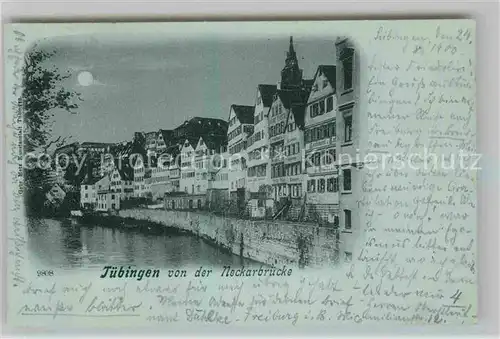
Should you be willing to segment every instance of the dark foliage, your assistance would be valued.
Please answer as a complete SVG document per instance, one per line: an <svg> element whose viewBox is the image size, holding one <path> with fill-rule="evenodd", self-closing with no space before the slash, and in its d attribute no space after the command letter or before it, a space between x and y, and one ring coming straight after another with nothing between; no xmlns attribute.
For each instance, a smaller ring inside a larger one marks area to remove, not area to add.
<svg viewBox="0 0 500 339"><path fill-rule="evenodd" d="M24 131L23 136L24 152L47 153L51 146L59 147L66 142L66 138L58 137L52 140L53 109L62 109L72 114L76 113L77 105L74 101L81 100L79 95L73 91L65 89L63 85L64 81L72 75L68 72L63 72L54 66L50 66L50 58L59 53L54 50L47 50L38 45L34 45L24 58L23 73L23 88L19 102L21 112L24 118ZM40 213L43 208L45 198L44 194L51 184L47 181L50 168L44 169L36 167L32 169L25 169L24 173L25 193L25 200L28 212Z"/></svg>

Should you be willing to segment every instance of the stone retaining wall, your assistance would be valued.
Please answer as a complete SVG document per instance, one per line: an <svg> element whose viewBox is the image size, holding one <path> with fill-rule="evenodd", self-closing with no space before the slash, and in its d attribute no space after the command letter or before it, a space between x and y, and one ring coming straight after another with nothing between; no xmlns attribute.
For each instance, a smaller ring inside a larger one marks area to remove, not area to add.
<svg viewBox="0 0 500 339"><path fill-rule="evenodd" d="M308 223L296 223L280 221L255 221L223 217L203 212L164 210L129 209L119 211L119 216L142 220L148 220L164 225L178 228L214 242L219 246L226 248L235 254L267 264L277 266L283 265L317 267L332 266L336 264L338 255L336 233L333 228L321 227Z"/></svg>

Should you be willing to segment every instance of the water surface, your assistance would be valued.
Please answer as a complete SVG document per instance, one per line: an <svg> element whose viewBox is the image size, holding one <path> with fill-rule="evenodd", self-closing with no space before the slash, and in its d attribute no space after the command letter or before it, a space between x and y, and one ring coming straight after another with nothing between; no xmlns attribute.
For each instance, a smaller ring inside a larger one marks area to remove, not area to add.
<svg viewBox="0 0 500 339"><path fill-rule="evenodd" d="M242 266L255 265L256 263L218 248L197 237L190 235L164 235L148 234L134 230L82 224L68 219L46 219L28 218L28 259L34 270L49 269L82 270L80 269L101 270L105 265L123 266L134 265L138 267L152 267L161 269L170 268L182 268L200 266L221 267L225 265Z"/></svg>

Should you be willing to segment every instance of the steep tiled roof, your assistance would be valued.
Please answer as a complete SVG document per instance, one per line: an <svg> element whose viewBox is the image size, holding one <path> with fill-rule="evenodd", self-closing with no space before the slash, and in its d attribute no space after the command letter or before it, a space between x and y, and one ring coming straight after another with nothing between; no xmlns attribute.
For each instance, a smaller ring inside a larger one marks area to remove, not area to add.
<svg viewBox="0 0 500 339"><path fill-rule="evenodd" d="M305 90L278 90L278 95L283 105L286 109L290 109L290 107L297 105L305 104L307 102L307 98L309 94L309 91Z"/></svg>
<svg viewBox="0 0 500 339"><path fill-rule="evenodd" d="M129 142L116 143L118 144L113 145L110 149L111 154L116 158L124 156L128 156L132 153L133 147L134 146L132 141L127 141Z"/></svg>
<svg viewBox="0 0 500 339"><path fill-rule="evenodd" d="M160 132L163 138L163 139L168 146L169 144L169 143L172 139L173 134L173 130L166 130L160 129Z"/></svg>
<svg viewBox="0 0 500 339"><path fill-rule="evenodd" d="M182 124L174 129L174 142L182 143L183 144L186 138L195 138L198 140L200 136L218 135L222 136L227 134L228 122L221 119L211 118L196 117L186 121Z"/></svg>
<svg viewBox="0 0 500 339"><path fill-rule="evenodd" d="M293 114L295 123L299 128L303 128L305 120L305 116L306 106L305 104L301 104L292 107L291 112Z"/></svg>
<svg viewBox="0 0 500 339"><path fill-rule="evenodd" d="M127 166L119 169L118 170L120 174L121 178L121 180L133 180L133 170L131 167Z"/></svg>
<svg viewBox="0 0 500 339"><path fill-rule="evenodd" d="M146 132L145 135L146 144L147 144L152 140L157 138L157 132L155 131L151 131L153 132Z"/></svg>
<svg viewBox="0 0 500 339"><path fill-rule="evenodd" d="M114 145L111 143L93 142L84 142L80 144L80 147L104 147Z"/></svg>
<svg viewBox="0 0 500 339"><path fill-rule="evenodd" d="M187 140L193 149L197 149L196 148L198 144L198 140L200 139L194 138L187 138L182 141L181 146L184 146L186 140Z"/></svg>
<svg viewBox="0 0 500 339"><path fill-rule="evenodd" d="M254 118L253 116L254 112L254 106L239 105L233 104L231 107L240 123L243 124L253 124Z"/></svg>
<svg viewBox="0 0 500 339"><path fill-rule="evenodd" d="M319 72L320 72L325 75L329 82L335 91L336 85L336 67L332 65L320 65L316 74L316 76L317 76Z"/></svg>
<svg viewBox="0 0 500 339"><path fill-rule="evenodd" d="M303 127L304 123L304 119L305 109L307 101L310 91L302 89L303 90L278 90L278 95L285 108L289 110L294 117L295 122L299 127Z"/></svg>
<svg viewBox="0 0 500 339"><path fill-rule="evenodd" d="M304 79L303 81L305 89L310 91L314 83L314 79Z"/></svg>
<svg viewBox="0 0 500 339"><path fill-rule="evenodd" d="M174 144L167 147L167 149L161 154L165 154L165 153L170 155L173 157L177 156L180 152L180 145L178 144Z"/></svg>
<svg viewBox="0 0 500 339"><path fill-rule="evenodd" d="M276 93L277 87L276 85L260 84L258 86L258 91L259 89L261 95L262 101L265 107L269 107L272 105L273 99L274 94Z"/></svg>
<svg viewBox="0 0 500 339"><path fill-rule="evenodd" d="M97 182L103 178L101 177L90 177L86 176L82 183L82 185L93 185Z"/></svg>
<svg viewBox="0 0 500 339"><path fill-rule="evenodd" d="M206 138L203 140L208 150L209 149L219 151L221 146L223 146L227 145L227 138L225 137L215 137L213 138Z"/></svg>

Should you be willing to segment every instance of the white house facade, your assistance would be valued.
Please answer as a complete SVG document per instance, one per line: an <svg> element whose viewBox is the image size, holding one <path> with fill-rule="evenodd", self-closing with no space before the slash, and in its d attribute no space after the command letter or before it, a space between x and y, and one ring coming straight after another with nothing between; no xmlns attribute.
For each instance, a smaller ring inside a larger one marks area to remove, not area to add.
<svg viewBox="0 0 500 339"><path fill-rule="evenodd" d="M254 126L253 122L254 108L253 106L238 105L233 104L230 108L228 129L227 138L229 158L229 189L231 193L235 193L238 190L244 190L246 186L246 177L248 156L247 155L246 146L247 138L253 134Z"/></svg>
<svg viewBox="0 0 500 339"><path fill-rule="evenodd" d="M340 233L339 245L340 258L347 262L351 260L355 246L355 242L359 237L361 221L361 215L365 212L357 206L362 197L362 185L365 165L356 159L364 159L364 155L367 145L367 117L360 114L359 107L359 62L355 49L350 40L343 38L336 41L337 69L337 82L336 86L337 100L337 149L339 168L339 188L340 192L339 201Z"/></svg>
<svg viewBox="0 0 500 339"><path fill-rule="evenodd" d="M267 85L261 84L257 86L254 114L254 133L248 138L247 143L248 166L247 173L247 188L250 193L250 199L249 204L254 216L258 217L263 215L265 207L270 201L271 196L269 188L271 187L271 163L269 155L269 126L268 124L269 114L277 88L277 85Z"/></svg>
<svg viewBox="0 0 500 339"><path fill-rule="evenodd" d="M307 193L307 204L327 204L336 206L336 214L338 214L339 194L339 187L337 161L337 123L336 71L335 66L327 65L323 65L318 67L315 75L312 89L308 99L305 120L305 130L304 134L306 167L307 177L305 181L306 183L304 188Z"/></svg>

